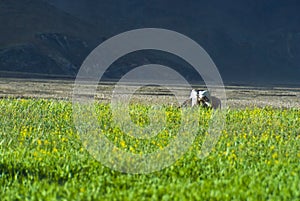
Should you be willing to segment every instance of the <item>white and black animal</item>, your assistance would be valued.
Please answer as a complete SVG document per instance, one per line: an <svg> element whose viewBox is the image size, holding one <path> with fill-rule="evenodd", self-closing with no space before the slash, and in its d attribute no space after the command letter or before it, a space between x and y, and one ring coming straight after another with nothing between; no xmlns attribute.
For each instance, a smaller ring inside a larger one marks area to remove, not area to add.
<svg viewBox="0 0 300 201"><path fill-rule="evenodd" d="M198 90L192 89L189 99L184 102L181 106L181 107L185 107L189 106L193 107L196 106L200 106L206 108L211 108L216 109L221 107L221 101L219 98L210 95L209 91L205 90Z"/></svg>

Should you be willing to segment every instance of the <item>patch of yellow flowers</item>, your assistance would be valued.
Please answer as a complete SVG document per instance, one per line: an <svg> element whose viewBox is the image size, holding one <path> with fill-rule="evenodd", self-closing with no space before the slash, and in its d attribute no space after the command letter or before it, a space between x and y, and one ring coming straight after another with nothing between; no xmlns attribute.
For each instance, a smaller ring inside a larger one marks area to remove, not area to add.
<svg viewBox="0 0 300 201"><path fill-rule="evenodd" d="M248 160L263 160L267 165L280 163L290 157L296 157L300 158L300 127L300 109L248 108L244 109L232 109L228 110L226 118L226 127L223 131L218 143L210 157L215 160L222 160L227 161L231 164L239 163L243 163ZM41 160L51 155L55 156L59 153L63 152L67 152L75 147L82 152L84 152L85 142L81 142L78 134L73 123L72 114L72 107L71 103L66 101L46 100L28 100L2 99L0 101L2 134L1 138L7 143L12 140L17 140L18 145L10 142L11 147L7 145L7 149L15 147L25 147L33 151L33 157ZM112 117L109 105L100 103L96 105L95 109L102 123L100 124L102 133L117 147L129 152L136 153L149 153L158 150L164 149L177 134L182 116L180 109L169 106L165 106L166 124L164 128L154 137L150 139L136 139L131 135L124 132L113 124ZM198 136L189 152L195 152L200 151L203 140L203 136L207 133L208 123L211 116L211 111L209 110L198 108L200 117ZM150 123L147 115L151 107L142 105L134 105L130 111L130 116L136 125L142 127Z"/></svg>

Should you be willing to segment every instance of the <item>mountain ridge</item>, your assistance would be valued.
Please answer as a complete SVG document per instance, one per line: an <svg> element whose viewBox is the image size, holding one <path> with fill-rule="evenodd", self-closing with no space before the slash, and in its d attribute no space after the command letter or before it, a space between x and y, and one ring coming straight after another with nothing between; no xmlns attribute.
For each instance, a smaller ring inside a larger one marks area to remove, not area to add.
<svg viewBox="0 0 300 201"><path fill-rule="evenodd" d="M197 42L205 49L215 62L225 82L243 82L280 83L289 82L300 83L299 77L300 73L300 27L300 16L297 11L300 7L300 3L294 0L268 2L255 0L238 1L232 0L224 2L214 0L209 3L202 1L155 1L133 0L129 2L119 1L108 2L104 1L62 0L17 0L13 1L4 0L0 1L0 23L5 25L0 37L0 70L5 71L20 69L24 72L58 74L75 77L78 69L85 58L95 47L108 38L125 31L138 28L153 27L170 29L186 35ZM148 64L152 62L163 60L165 65L182 66L192 73L184 63L170 56L161 55L165 58L159 58L158 54L152 53L141 55L131 62L126 59L114 66L116 70L108 77L119 77L127 71L138 65ZM43 71L41 65L45 66Z"/></svg>

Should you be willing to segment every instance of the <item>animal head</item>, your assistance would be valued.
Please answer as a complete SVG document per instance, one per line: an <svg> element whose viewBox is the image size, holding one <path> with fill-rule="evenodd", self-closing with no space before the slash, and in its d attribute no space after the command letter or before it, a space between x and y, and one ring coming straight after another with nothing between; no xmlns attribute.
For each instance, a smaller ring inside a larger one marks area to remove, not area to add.
<svg viewBox="0 0 300 201"><path fill-rule="evenodd" d="M205 98L210 99L210 95L209 91L205 90L203 91L199 91L198 96L200 100L205 99Z"/></svg>

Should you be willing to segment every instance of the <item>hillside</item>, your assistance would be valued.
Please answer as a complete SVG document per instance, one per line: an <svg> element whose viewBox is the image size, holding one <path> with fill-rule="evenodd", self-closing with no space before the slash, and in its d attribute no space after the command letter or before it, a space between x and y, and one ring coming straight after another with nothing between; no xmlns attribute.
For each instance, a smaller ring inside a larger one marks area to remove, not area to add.
<svg viewBox="0 0 300 201"><path fill-rule="evenodd" d="M155 0L151 1L141 0L124 1L68 0L13 0L0 0L0 22L4 27L0 37L0 71L30 72L34 73L67 75L74 77L83 60L93 48L109 37L128 30L147 27L156 27L170 29L185 34L198 42L210 55L218 67L225 82L250 83L291 83L295 84L300 83L300 27L299 2L295 0L282 1L278 0L271 1L247 0L243 1L231 0L225 2L213 0L208 3L204 0L194 1L165 1ZM184 73L186 77L196 81L200 77L194 76L190 66L172 55L160 54L156 52L138 53L121 59L106 73L107 78L118 78L131 69L139 65L158 62L172 67Z"/></svg>
<svg viewBox="0 0 300 201"><path fill-rule="evenodd" d="M95 43L101 35L95 27L72 16L40 0L0 0L0 21L1 25L0 46L0 70L5 71L48 74L71 75L75 75L83 60L94 46Z"/></svg>
<svg viewBox="0 0 300 201"><path fill-rule="evenodd" d="M271 1L249 0L240 1L236 0L223 1L213 0L208 2L203 0L193 1L162 1L158 0L148 1L144 0L122 1L100 1L92 0L88 1L78 0L49 0L47 1L63 10L88 22L99 25L109 25L109 29L113 35L131 29L146 27L161 27L177 31L186 35L197 41L211 56L217 65L225 81L232 81L254 83L260 82L281 83L289 82L300 83L299 77L300 73L300 26L300 14L299 16L300 5L299 1L295 0L282 1L278 0Z"/></svg>

